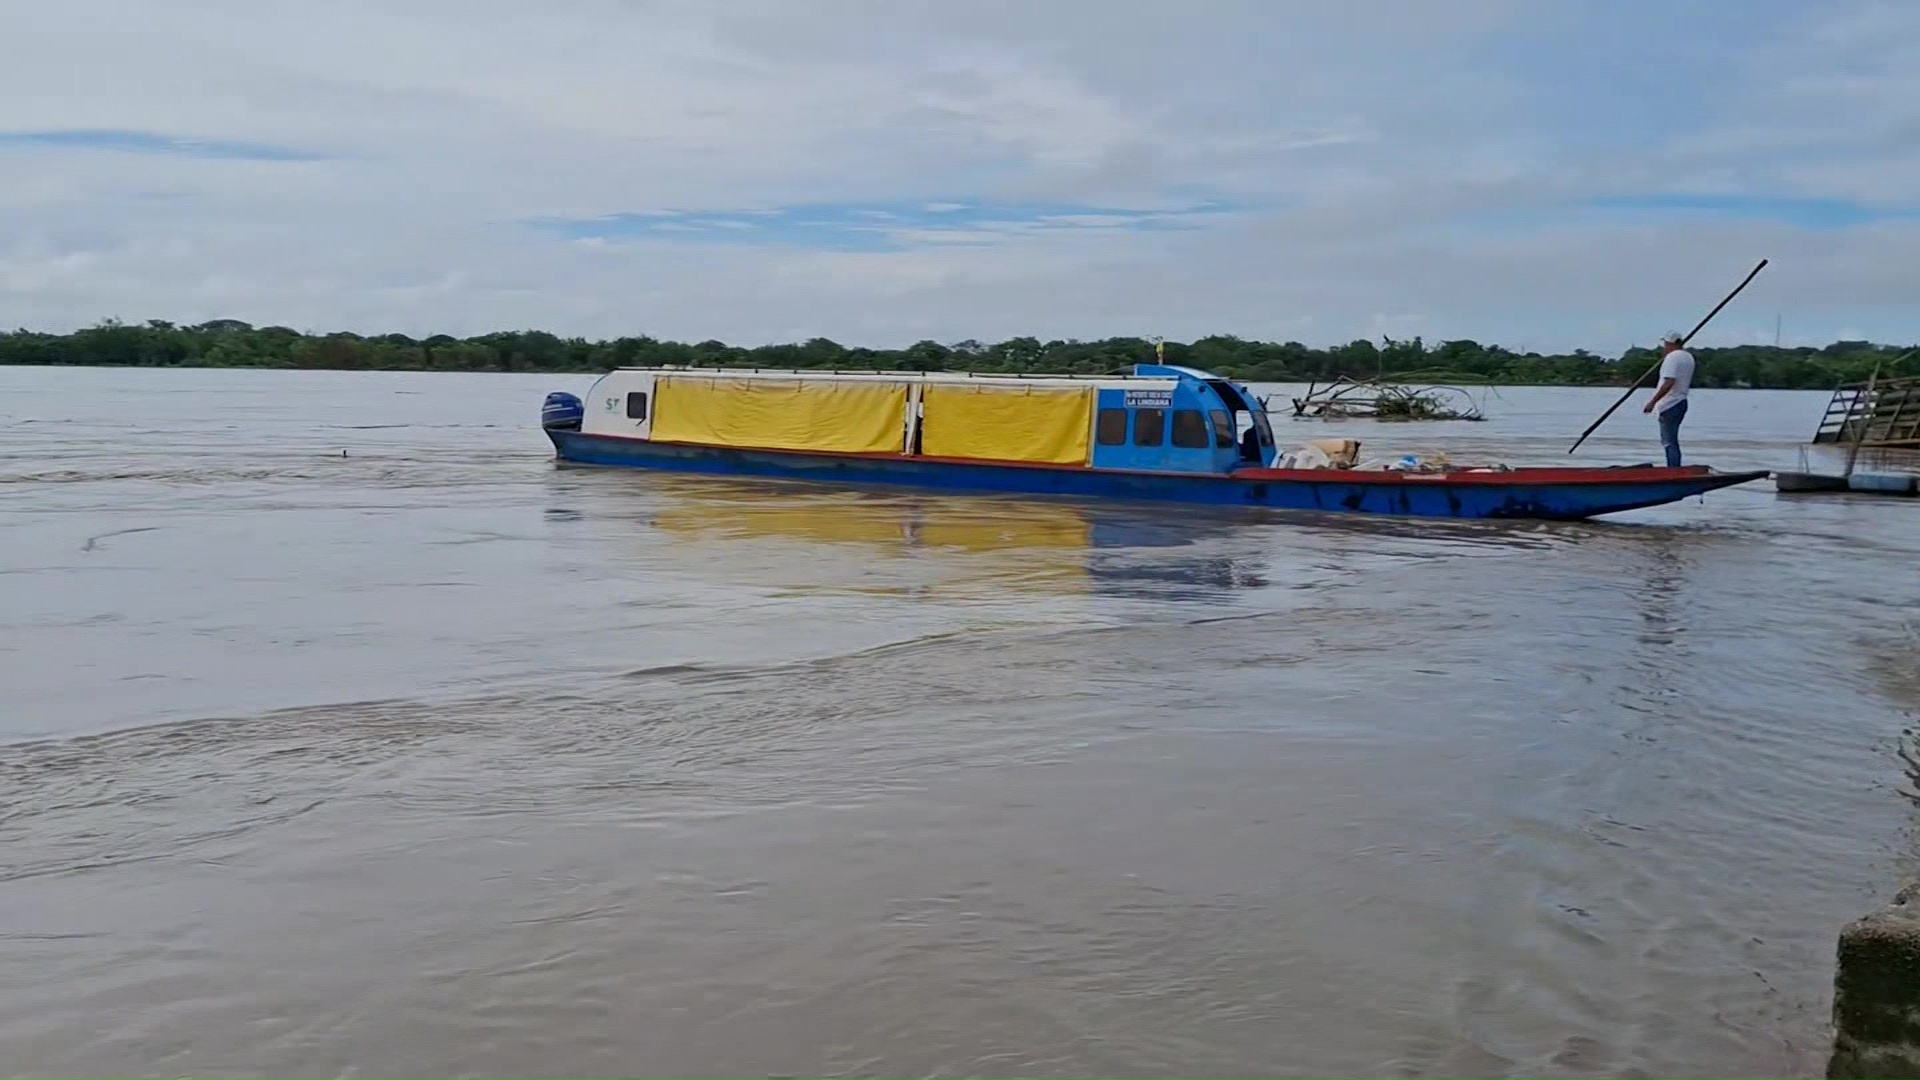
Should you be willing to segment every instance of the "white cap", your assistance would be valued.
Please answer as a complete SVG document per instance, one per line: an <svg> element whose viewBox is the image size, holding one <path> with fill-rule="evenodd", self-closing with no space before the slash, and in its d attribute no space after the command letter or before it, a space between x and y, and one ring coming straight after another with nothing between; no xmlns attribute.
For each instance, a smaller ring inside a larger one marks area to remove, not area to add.
<svg viewBox="0 0 1920 1080"><path fill-rule="evenodd" d="M1669 331L1662 336L1661 343L1670 343L1679 344L1682 340L1682 336L1675 331Z"/></svg>

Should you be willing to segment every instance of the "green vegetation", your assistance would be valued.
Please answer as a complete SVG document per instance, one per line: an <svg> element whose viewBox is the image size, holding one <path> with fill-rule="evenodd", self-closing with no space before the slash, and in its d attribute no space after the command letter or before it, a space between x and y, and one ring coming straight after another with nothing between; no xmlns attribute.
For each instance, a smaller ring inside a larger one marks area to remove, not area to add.
<svg viewBox="0 0 1920 1080"><path fill-rule="evenodd" d="M558 337L541 331L497 332L460 340L443 334L419 340L405 335L309 334L278 326L258 328L236 320L219 320L190 327L159 321L133 325L110 321L69 334L0 332L0 364L245 367L391 370L600 372L612 367L662 365L941 370L1036 373L1102 373L1154 358L1154 343L1140 338L1044 342L1026 336L991 345L969 340L947 345L926 340L899 351L850 348L825 339L744 349L711 340L691 345L641 336L602 341ZM1512 385L1625 385L1654 361L1650 350L1635 348L1614 359L1579 350L1567 355L1519 353L1465 339L1429 345L1420 340L1357 341L1331 349L1212 336L1187 344L1166 342L1164 358L1250 381L1322 381L1342 377ZM1907 348L1843 340L1823 348L1752 346L1697 350L1696 386L1822 389L1867 378L1875 363L1883 361L1882 377L1920 374L1920 356L1891 364Z"/></svg>

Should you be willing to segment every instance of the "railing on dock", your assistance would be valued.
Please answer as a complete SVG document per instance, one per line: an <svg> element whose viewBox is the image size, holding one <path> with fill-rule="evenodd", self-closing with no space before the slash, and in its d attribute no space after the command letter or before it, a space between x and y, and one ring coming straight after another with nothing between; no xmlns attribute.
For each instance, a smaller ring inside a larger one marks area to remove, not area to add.
<svg viewBox="0 0 1920 1080"><path fill-rule="evenodd" d="M1861 449L1920 449L1920 376L1845 385L1836 389L1812 441L1816 444L1854 445L1856 439Z"/></svg>

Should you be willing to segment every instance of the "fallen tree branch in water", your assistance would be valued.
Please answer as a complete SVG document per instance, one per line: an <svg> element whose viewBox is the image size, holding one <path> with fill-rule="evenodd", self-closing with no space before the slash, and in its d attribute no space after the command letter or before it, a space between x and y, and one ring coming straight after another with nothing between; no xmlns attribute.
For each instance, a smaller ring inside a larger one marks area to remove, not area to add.
<svg viewBox="0 0 1920 1080"><path fill-rule="evenodd" d="M1400 421L1429 420L1485 420L1484 415L1470 393L1461 387L1446 385L1415 386L1385 378L1355 380L1342 376L1326 386L1310 384L1306 396L1292 399L1295 417L1329 419L1365 418Z"/></svg>

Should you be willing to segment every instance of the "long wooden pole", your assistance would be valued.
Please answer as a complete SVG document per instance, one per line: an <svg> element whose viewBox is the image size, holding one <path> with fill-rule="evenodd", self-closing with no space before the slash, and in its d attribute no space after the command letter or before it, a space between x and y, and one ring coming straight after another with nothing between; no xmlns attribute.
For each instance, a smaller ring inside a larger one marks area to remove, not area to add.
<svg viewBox="0 0 1920 1080"><path fill-rule="evenodd" d="M1640 376L1613 405L1591 424L1569 448L1567 453L1571 454L1628 399L1651 376L1659 370L1662 362L1657 362ZM1738 286L1707 314L1679 343L1683 348L1712 318L1743 290L1768 263L1768 259L1762 259Z"/></svg>

